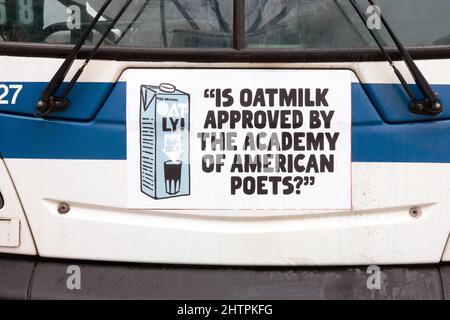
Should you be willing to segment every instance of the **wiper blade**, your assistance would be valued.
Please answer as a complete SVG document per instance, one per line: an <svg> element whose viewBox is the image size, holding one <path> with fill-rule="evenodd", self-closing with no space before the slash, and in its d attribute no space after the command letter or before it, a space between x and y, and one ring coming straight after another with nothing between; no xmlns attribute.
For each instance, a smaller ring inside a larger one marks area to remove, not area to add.
<svg viewBox="0 0 450 320"><path fill-rule="evenodd" d="M106 0L89 26L82 35L80 39L46 87L41 94L41 99L37 104L35 110L35 115L39 117L43 117L53 112L65 111L69 107L70 103L68 96L87 65L94 57L100 47L119 20L125 12L133 0L127 0L116 16L102 35L102 36L96 45L92 50L82 65L75 74L60 96L55 96L63 83L66 76L72 66L85 42L113 0Z"/></svg>
<svg viewBox="0 0 450 320"><path fill-rule="evenodd" d="M434 92L430 85L412 58L391 27L382 14L380 14L381 21L398 49L403 60L407 66L417 85L424 97L424 99L418 99L415 95L411 87L395 64L390 55L381 42L381 41L372 29L366 24L367 18L357 4L355 0L349 0L361 19L374 40L393 69L396 75L399 79L403 87L410 99L409 109L412 113L426 115L437 115L443 112L444 108L441 102L438 98L438 94ZM373 6L377 5L372 0L368 0L369 4Z"/></svg>

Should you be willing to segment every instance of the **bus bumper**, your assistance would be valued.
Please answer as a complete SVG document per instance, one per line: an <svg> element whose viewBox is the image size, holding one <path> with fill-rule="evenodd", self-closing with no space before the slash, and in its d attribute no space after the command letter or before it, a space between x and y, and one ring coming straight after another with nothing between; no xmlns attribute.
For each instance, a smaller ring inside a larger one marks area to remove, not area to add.
<svg viewBox="0 0 450 320"><path fill-rule="evenodd" d="M337 299L450 299L450 265L402 266L339 268L222 268L156 265L114 264L68 261L34 260L27 257L0 256L0 299L117 299L182 300L268 300ZM72 287L73 276L79 276L80 288ZM380 271L377 289L376 270ZM74 270L79 270L79 275L74 274Z"/></svg>

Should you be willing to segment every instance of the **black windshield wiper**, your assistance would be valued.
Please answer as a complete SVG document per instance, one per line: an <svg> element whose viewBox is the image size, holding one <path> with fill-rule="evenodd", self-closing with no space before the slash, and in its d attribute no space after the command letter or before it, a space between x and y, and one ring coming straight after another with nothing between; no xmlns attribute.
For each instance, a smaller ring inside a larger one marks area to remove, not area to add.
<svg viewBox="0 0 450 320"><path fill-rule="evenodd" d="M410 99L409 109L412 113L426 115L437 115L444 111L442 103L438 98L438 94L434 92L430 85L419 69L409 53L399 39L382 14L380 14L381 21L398 49L403 60L407 66L417 85L424 97L424 99L418 99L415 95L411 87L395 65L393 60L373 30L367 24L367 18L363 12L357 4L355 0L349 0L361 19L374 40L390 64ZM369 4L373 6L377 5L372 0L368 0Z"/></svg>
<svg viewBox="0 0 450 320"><path fill-rule="evenodd" d="M119 20L125 12L133 0L128 0L123 6L102 35L95 47L91 50L83 64L78 70L65 88L63 92L60 96L55 96L63 83L66 76L72 66L85 42L113 0L106 0L89 26L85 31L78 42L74 47L54 76L42 93L40 100L37 104L35 110L36 116L43 117L53 112L65 111L69 107L70 103L68 96L87 65L94 57L100 47Z"/></svg>

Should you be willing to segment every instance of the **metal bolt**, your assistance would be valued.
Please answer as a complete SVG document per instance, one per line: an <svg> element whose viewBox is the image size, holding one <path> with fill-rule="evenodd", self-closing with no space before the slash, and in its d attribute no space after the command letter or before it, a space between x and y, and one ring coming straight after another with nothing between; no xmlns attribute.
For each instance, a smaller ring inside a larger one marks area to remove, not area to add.
<svg viewBox="0 0 450 320"><path fill-rule="evenodd" d="M422 215L422 211L420 207L412 207L410 210L410 216L414 218L418 218Z"/></svg>
<svg viewBox="0 0 450 320"><path fill-rule="evenodd" d="M416 109L419 111L421 111L425 108L423 104L421 103L417 103L416 105Z"/></svg>
<svg viewBox="0 0 450 320"><path fill-rule="evenodd" d="M58 208L58 212L61 214L66 214L70 211L70 207L69 204L62 202L60 204L59 202Z"/></svg>
<svg viewBox="0 0 450 320"><path fill-rule="evenodd" d="M433 105L433 109L437 111L441 110L443 108L441 103L437 102Z"/></svg>

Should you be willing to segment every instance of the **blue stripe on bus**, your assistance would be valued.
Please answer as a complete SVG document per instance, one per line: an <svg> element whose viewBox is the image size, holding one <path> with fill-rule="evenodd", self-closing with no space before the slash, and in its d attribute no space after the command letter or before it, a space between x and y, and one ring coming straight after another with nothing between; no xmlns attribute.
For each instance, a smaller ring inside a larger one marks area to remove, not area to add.
<svg viewBox="0 0 450 320"><path fill-rule="evenodd" d="M114 83L97 82L99 83L76 83L69 96L72 107L65 111L56 114L59 119L67 119L83 121L87 121L94 118L99 109L102 105L114 86ZM22 90L18 96L13 111L10 104L0 104L0 113L6 113L22 115L32 115L34 111L34 107L39 100L41 93L48 84L44 82L30 82L26 83L8 82L2 82L2 84L7 86L21 84L23 85ZM7 101L11 101L16 91L11 89L3 99ZM62 93L66 84L60 88L58 93Z"/></svg>
<svg viewBox="0 0 450 320"><path fill-rule="evenodd" d="M0 153L5 158L44 159L80 159L103 160L126 160L126 83L117 83L101 109L92 121L86 122L79 122L59 120L46 121L18 115L6 114L0 114ZM365 91L369 85L363 85L354 83L352 87L353 110L352 157L354 162L404 162L427 163L450 163L450 120L431 121L397 124L388 124L382 120L378 110L374 106ZM450 93L450 86L445 86L444 90ZM386 84L386 90L391 90L391 85ZM380 85L376 85L379 92Z"/></svg>
<svg viewBox="0 0 450 320"><path fill-rule="evenodd" d="M381 115L384 120L390 123L401 123L422 121L430 118L426 115L417 115L411 114L406 106L408 105L409 99L403 87L399 84L363 84L364 89ZM434 91L439 93L439 97L444 104L448 106L450 103L450 85L433 85L432 87ZM438 116L439 119L450 119L450 108L446 108L443 113ZM423 98L417 85L410 85L417 98L419 99Z"/></svg>

